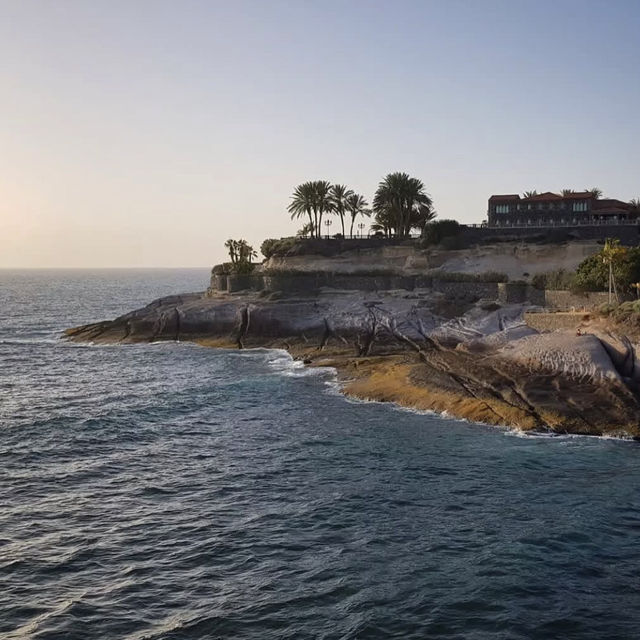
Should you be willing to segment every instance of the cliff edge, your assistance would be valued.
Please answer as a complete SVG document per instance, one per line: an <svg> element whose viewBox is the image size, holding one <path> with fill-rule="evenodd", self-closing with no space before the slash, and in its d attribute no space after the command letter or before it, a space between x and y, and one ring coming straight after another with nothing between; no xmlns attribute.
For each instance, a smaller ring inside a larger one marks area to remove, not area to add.
<svg viewBox="0 0 640 640"><path fill-rule="evenodd" d="M207 296L199 293L165 297L119 318L67 330L68 340L101 343L126 343L165 340L188 340L209 346L231 348L284 348L310 366L335 366L345 393L361 398L395 402L416 409L441 411L455 417L529 431L640 437L638 379L635 371L620 371L620 361L628 362L633 345L610 339L628 352L616 358L606 336L580 335L573 332L540 333L523 324L524 305L499 305L489 300L455 301L429 290L370 292L323 290L308 295L248 292Z"/></svg>

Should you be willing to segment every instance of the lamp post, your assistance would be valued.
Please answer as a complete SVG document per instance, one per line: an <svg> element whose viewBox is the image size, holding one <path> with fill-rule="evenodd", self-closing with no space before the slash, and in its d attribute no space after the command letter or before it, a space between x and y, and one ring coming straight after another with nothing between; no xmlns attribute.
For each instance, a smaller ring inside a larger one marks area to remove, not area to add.
<svg viewBox="0 0 640 640"><path fill-rule="evenodd" d="M363 229L364 229L366 225L362 222L357 225L359 230L359 234L361 238L362 237Z"/></svg>
<svg viewBox="0 0 640 640"><path fill-rule="evenodd" d="M324 223L326 227L326 237L328 240L329 236L329 227L331 226L332 222L332 220L330 219L326 219L324 222Z"/></svg>

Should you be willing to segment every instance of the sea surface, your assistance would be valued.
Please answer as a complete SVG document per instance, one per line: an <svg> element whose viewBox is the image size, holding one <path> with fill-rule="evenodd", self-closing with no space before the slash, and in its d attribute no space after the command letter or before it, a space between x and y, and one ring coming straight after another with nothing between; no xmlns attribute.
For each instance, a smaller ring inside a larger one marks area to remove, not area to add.
<svg viewBox="0 0 640 640"><path fill-rule="evenodd" d="M67 344L59 336L65 327L116 316L162 295L206 288L207 270L106 271L0 271L0 637L73 640L249 638L254 639L422 638L445 639L640 639L640 445L631 442L583 437L520 437L510 432L379 404L348 401L338 393L331 371L306 370L280 351L216 351L181 342L115 347Z"/></svg>

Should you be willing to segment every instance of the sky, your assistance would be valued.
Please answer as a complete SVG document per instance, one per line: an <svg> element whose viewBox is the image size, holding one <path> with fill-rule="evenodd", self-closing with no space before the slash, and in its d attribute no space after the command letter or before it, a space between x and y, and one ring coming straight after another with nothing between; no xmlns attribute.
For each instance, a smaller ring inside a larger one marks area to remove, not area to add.
<svg viewBox="0 0 640 640"><path fill-rule="evenodd" d="M303 181L323 179L348 185L370 201L380 180L391 171L404 171L422 179L440 217L480 223L491 194L600 187L607 196L628 200L640 196L640 0L223 0L0 0L0 267L206 267L225 259L224 240L242 237L258 248L263 238L293 235L301 225L285 211L293 188Z"/></svg>

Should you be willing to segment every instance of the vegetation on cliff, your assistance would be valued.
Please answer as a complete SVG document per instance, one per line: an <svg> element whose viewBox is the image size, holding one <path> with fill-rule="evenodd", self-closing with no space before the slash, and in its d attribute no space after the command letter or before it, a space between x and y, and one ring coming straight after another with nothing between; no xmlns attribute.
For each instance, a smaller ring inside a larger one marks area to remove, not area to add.
<svg viewBox="0 0 640 640"><path fill-rule="evenodd" d="M431 198L426 192L422 181L402 172L395 172L387 175L379 184L374 197L373 210L375 217L370 231L388 237L407 238L413 229L422 231L427 223L434 219L436 215ZM340 236L345 237L345 218L350 217L349 235L353 237L355 223L358 216L370 217L372 213L365 198L342 184L332 184L324 179L302 183L294 189L288 209L292 219L306 218L307 222L303 228L311 238L322 238L323 224L326 226L325 235L329 235L328 229L332 221L328 216L334 215L339 218L341 229Z"/></svg>
<svg viewBox="0 0 640 640"><path fill-rule="evenodd" d="M420 180L402 172L389 173L380 183L373 200L373 209L375 213L375 221L372 227L373 231L382 232L385 236L408 237L412 229L417 229L422 231L427 223L434 219L436 215L431 198L425 191L424 184Z"/></svg>
<svg viewBox="0 0 640 640"><path fill-rule="evenodd" d="M630 295L637 295L640 289L640 247L622 247L616 240L607 240L601 251L585 259L577 268L575 272L559 270L533 276L531 283L539 289L568 290L578 293L588 291L604 291L610 287L613 294L612 299L619 300Z"/></svg>
<svg viewBox="0 0 640 640"><path fill-rule="evenodd" d="M320 238L322 234L323 217L334 214L339 218L341 225L341 230L343 237L345 232L344 222L347 214L351 215L351 234L353 234L353 225L358 215L365 216L371 215L366 200L360 195L343 185L337 184L333 185L327 181L320 180L306 182L297 186L294 191L288 209L292 219L308 217L308 221L303 228L308 231L311 238ZM327 228L332 221L325 218Z"/></svg>

